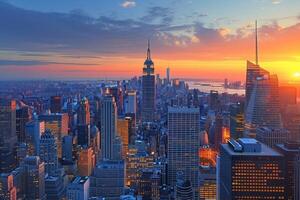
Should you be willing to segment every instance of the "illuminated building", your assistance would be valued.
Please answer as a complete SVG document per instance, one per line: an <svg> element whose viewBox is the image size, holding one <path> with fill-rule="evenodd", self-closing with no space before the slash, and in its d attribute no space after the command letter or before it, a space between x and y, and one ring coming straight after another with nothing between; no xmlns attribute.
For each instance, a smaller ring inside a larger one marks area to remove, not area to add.
<svg viewBox="0 0 300 200"><path fill-rule="evenodd" d="M25 185L22 186L25 187L25 191L26 199L33 199L46 200L45 185L45 166L44 162L42 162L38 156L29 156L24 159L24 163L22 163L21 167L23 167L25 174Z"/></svg>
<svg viewBox="0 0 300 200"><path fill-rule="evenodd" d="M16 146L17 142L16 127L16 102L13 100L9 100L1 99L0 97L0 152L0 173L2 173L9 172L15 168L16 164Z"/></svg>
<svg viewBox="0 0 300 200"><path fill-rule="evenodd" d="M245 121L244 114L245 107L244 103L243 103L237 102L239 103L231 104L229 109L230 113L230 132L231 138L236 139L243 137Z"/></svg>
<svg viewBox="0 0 300 200"><path fill-rule="evenodd" d="M159 200L159 190L161 179L160 175L160 171L152 168L146 168L148 169L143 169L139 171L139 176L138 187L138 191L137 189L138 194L142 196L144 200Z"/></svg>
<svg viewBox="0 0 300 200"><path fill-rule="evenodd" d="M101 196L101 197L114 200L118 200L123 193L123 192L125 185L125 165L124 161L117 161L107 160L105 161L100 161L95 168L93 173L90 177L90 197L97 197Z"/></svg>
<svg viewBox="0 0 300 200"><path fill-rule="evenodd" d="M267 127L261 127L257 129L256 139L262 143L263 143L267 145L272 148L273 148L278 144L284 144L286 141L289 134L289 133L286 129L280 128L275 129Z"/></svg>
<svg viewBox="0 0 300 200"><path fill-rule="evenodd" d="M240 199L284 199L285 197L284 159L283 155L254 139L246 138L241 138L236 140L231 139L228 144L221 144L220 158L218 166L219 170L218 178L219 196L220 199L233 199L231 200Z"/></svg>
<svg viewBox="0 0 300 200"><path fill-rule="evenodd" d="M285 195L286 193L285 199L288 200L295 200L300 198L294 198L297 188L299 188L299 173L297 176L297 170L299 170L299 161L297 161L298 155L299 155L300 143L296 143L293 141L288 141L287 143L281 144L276 145L276 150L281 153L284 157L285 168L284 172L285 176ZM298 181L298 185L297 187L297 183Z"/></svg>
<svg viewBox="0 0 300 200"><path fill-rule="evenodd" d="M122 141L122 152L123 154L122 156L124 159L128 151L129 137L131 136L129 136L131 129L130 118L126 119L118 119L117 122L117 133L120 137Z"/></svg>
<svg viewBox="0 0 300 200"><path fill-rule="evenodd" d="M198 190L198 174L199 158L198 154L199 146L200 122L200 114L198 108L176 107L169 107L168 110L168 183L172 186L176 186L176 176L177 172L183 172L185 180L191 181L192 186L194 190L195 196L197 196Z"/></svg>
<svg viewBox="0 0 300 200"><path fill-rule="evenodd" d="M148 154L145 149L139 148L138 149L138 144L134 145L135 146L130 147L128 152L126 156L126 185L130 186L132 188L137 188L139 177L137 176L139 176L138 172L143 169L152 168L154 164L154 160L153 156ZM135 142L138 143L138 142L139 141Z"/></svg>
<svg viewBox="0 0 300 200"><path fill-rule="evenodd" d="M200 167L200 171L199 178L200 176L199 185L199 199L201 200L216 199L216 191L217 193L216 184L216 167L202 166Z"/></svg>
<svg viewBox="0 0 300 200"><path fill-rule="evenodd" d="M229 127L224 126L223 128L222 126L222 144L226 143L230 140L231 136L230 130Z"/></svg>
<svg viewBox="0 0 300 200"><path fill-rule="evenodd" d="M155 81L154 68L154 64L152 60L151 59L150 44L148 40L148 42L147 59L145 60L143 69L142 84L142 122L150 122L154 121L155 117L155 106L156 90Z"/></svg>
<svg viewBox="0 0 300 200"><path fill-rule="evenodd" d="M46 130L44 134L41 136L40 141L39 155L42 162L43 161L45 164L45 173L47 173L50 175L54 175L56 172L58 168L57 145L56 147L55 139L50 130Z"/></svg>
<svg viewBox="0 0 300 200"><path fill-rule="evenodd" d="M79 151L79 154L77 163L78 171L79 176L89 176L91 175L93 170L95 166L95 155L92 149L92 147L88 147L90 148L84 148Z"/></svg>
<svg viewBox="0 0 300 200"><path fill-rule="evenodd" d="M213 149L208 146L202 146L199 150L199 155L200 165L203 166L210 166L215 167L216 165L216 161L217 153L218 153L217 151Z"/></svg>
<svg viewBox="0 0 300 200"><path fill-rule="evenodd" d="M51 113L61 113L61 106L62 102L61 100L61 96L51 96L50 101L50 109Z"/></svg>
<svg viewBox="0 0 300 200"><path fill-rule="evenodd" d="M83 177L77 177L68 185L67 192L67 199L70 200L88 200L89 198L90 181L89 177L85 177L87 176Z"/></svg>
<svg viewBox="0 0 300 200"><path fill-rule="evenodd" d="M253 88L250 100L249 100L247 109L245 115L246 122L245 131L245 135L251 137L256 137L256 128L264 126L275 128L282 128L279 100L278 87L278 80L277 75L269 75L271 76L257 78L257 79Z"/></svg>
<svg viewBox="0 0 300 200"><path fill-rule="evenodd" d="M101 113L101 147L102 159L110 159L110 160L114 159L114 145L117 134L117 108L114 97L110 94L106 94L102 102Z"/></svg>
<svg viewBox="0 0 300 200"><path fill-rule="evenodd" d="M2 173L0 176L0 199L11 200L17 200L17 193L15 185L14 187L13 176L10 174Z"/></svg>
<svg viewBox="0 0 300 200"><path fill-rule="evenodd" d="M27 145L27 155L31 156L35 155L39 155L40 142L40 138L41 136L45 131L45 122L43 121L34 120L27 123L25 129L25 141Z"/></svg>
<svg viewBox="0 0 300 200"><path fill-rule="evenodd" d="M57 145L58 157L59 158L63 157L62 156L62 138L67 135L68 135L68 114L66 113L61 114L59 113L54 113L56 114L43 115L39 115L39 121L44 121L45 123L45 129L49 129L54 136L56 140Z"/></svg>

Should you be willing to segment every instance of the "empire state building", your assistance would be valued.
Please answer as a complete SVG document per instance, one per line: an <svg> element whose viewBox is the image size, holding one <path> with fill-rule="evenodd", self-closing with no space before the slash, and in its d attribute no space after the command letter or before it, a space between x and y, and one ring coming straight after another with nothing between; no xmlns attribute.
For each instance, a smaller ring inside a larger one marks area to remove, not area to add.
<svg viewBox="0 0 300 200"><path fill-rule="evenodd" d="M151 58L150 43L148 40L147 58L144 63L142 81L142 122L152 122L154 121L155 111L155 98L156 94L155 89L155 81L154 68L154 64Z"/></svg>

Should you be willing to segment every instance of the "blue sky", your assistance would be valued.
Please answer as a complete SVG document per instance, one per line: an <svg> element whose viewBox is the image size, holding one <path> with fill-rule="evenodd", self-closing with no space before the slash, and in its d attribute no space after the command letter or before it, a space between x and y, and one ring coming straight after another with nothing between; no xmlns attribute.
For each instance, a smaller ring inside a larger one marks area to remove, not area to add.
<svg viewBox="0 0 300 200"><path fill-rule="evenodd" d="M159 65L167 63L173 64L174 59L179 60L202 60L243 60L253 57L253 23L256 18L259 23L260 38L267 43L281 38L282 45L286 42L284 38L289 37L290 32L297 36L300 19L300 0L294 0L0 0L0 69L9 69L10 73L2 75L6 77L14 76L21 67L26 73L30 67L34 70L38 70L48 65L89 66L105 67L109 71L121 61L128 66L136 65L143 62L145 51L146 42L150 37L152 45L154 57L163 61ZM268 44L275 53L265 51L265 59L292 60L298 50L299 39L292 40L293 54L288 54ZM137 66L128 67L128 76L137 73ZM290 44L286 43L286 48L290 48ZM233 45L238 47L232 50ZM23 77L20 73L17 77Z"/></svg>

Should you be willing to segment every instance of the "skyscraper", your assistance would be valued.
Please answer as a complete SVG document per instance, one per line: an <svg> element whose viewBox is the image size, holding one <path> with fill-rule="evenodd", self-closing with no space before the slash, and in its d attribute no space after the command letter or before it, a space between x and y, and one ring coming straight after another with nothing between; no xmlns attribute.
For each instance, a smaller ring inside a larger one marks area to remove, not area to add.
<svg viewBox="0 0 300 200"><path fill-rule="evenodd" d="M54 136L52 134L50 130L46 130L44 134L41 136L40 141L39 155L42 162L43 161L45 164L45 172L49 174L50 175L56 175L56 174L58 167L57 147Z"/></svg>
<svg viewBox="0 0 300 200"><path fill-rule="evenodd" d="M39 121L44 121L45 123L45 129L49 129L54 136L56 140L58 154L58 158L61 158L62 156L62 138L67 135L68 135L68 120L69 118L67 113L54 113L56 114L51 114L39 115Z"/></svg>
<svg viewBox="0 0 300 200"><path fill-rule="evenodd" d="M116 137L117 125L117 108L114 97L110 94L106 94L102 102L101 113L101 145L102 159L114 159L114 145Z"/></svg>
<svg viewBox="0 0 300 200"><path fill-rule="evenodd" d="M230 140L228 144L222 144L221 147L220 158L218 161L218 169L219 173L217 179L218 179L219 197L221 200L230 199L234 200L243 199L285 199L285 189L284 166L283 155L270 148L254 139L246 138L241 138L238 140Z"/></svg>
<svg viewBox="0 0 300 200"><path fill-rule="evenodd" d="M299 151L297 156L296 157L295 161L294 159L295 164L294 168L295 172L294 177L295 180L294 197L295 200L298 199L300 199L300 151Z"/></svg>
<svg viewBox="0 0 300 200"><path fill-rule="evenodd" d="M264 126L275 128L282 128L279 99L278 88L278 80L277 75L269 75L271 76L257 78L256 82L255 80L250 100L249 100L247 108L245 115L246 115L246 121L245 132L246 136L255 137L256 133L256 128Z"/></svg>
<svg viewBox="0 0 300 200"><path fill-rule="evenodd" d="M166 70L166 76L167 82L169 85L170 81L170 69L168 66Z"/></svg>
<svg viewBox="0 0 300 200"><path fill-rule="evenodd" d="M144 63L142 81L142 122L150 122L154 121L155 117L155 106L156 92L155 81L154 68L154 64L151 58L150 46L150 42L148 40L148 44L147 57Z"/></svg>
<svg viewBox="0 0 300 200"><path fill-rule="evenodd" d="M76 177L69 185L67 189L67 199L70 200L88 200L89 198L90 181L89 177L83 176L85 177Z"/></svg>
<svg viewBox="0 0 300 200"><path fill-rule="evenodd" d="M90 148L86 148L80 149L78 159L77 165L78 167L78 172L80 176L89 176L91 175L93 170L95 166L95 155L93 151L92 147L88 147Z"/></svg>
<svg viewBox="0 0 300 200"><path fill-rule="evenodd" d="M50 101L50 109L51 113L61 113L61 104L62 104L61 100L61 96L51 96Z"/></svg>
<svg viewBox="0 0 300 200"><path fill-rule="evenodd" d="M46 200L45 185L45 163L41 161L39 157L37 156L30 156L25 158L24 163L20 166L24 167L25 173L26 179L25 177L26 183L22 186L26 188L26 190L25 188L26 194L26 199L33 199Z"/></svg>
<svg viewBox="0 0 300 200"><path fill-rule="evenodd" d="M7 172L9 172L15 168L16 164L16 146L17 142L16 127L16 103L14 100L10 100L2 99L0 97L0 173Z"/></svg>
<svg viewBox="0 0 300 200"><path fill-rule="evenodd" d="M131 113L136 115L136 107L137 103L136 96L136 91L133 90L126 92L127 96L126 94L125 105L125 113Z"/></svg>
<svg viewBox="0 0 300 200"><path fill-rule="evenodd" d="M284 169L285 183L285 199L288 200L295 200L299 199L300 196L296 198L294 198L298 190L299 195L300 195L299 191L300 182L300 168L299 155L300 143L296 143L295 141L288 141L287 143L281 144L276 145L276 150L281 153L284 157L285 171Z"/></svg>
<svg viewBox="0 0 300 200"><path fill-rule="evenodd" d="M86 125L90 124L90 108L88 99L85 96L80 102L78 109L78 124L81 125Z"/></svg>
<svg viewBox="0 0 300 200"><path fill-rule="evenodd" d="M117 133L121 139L122 141L122 155L124 159L128 151L128 147L130 134L131 129L130 118L129 120L125 118L126 119L118 119L117 122Z"/></svg>
<svg viewBox="0 0 300 200"><path fill-rule="evenodd" d="M286 141L289 134L289 133L286 129L282 128L275 128L265 127L261 127L257 129L256 139L261 142L267 145L272 148L273 148L278 144L284 144Z"/></svg>
<svg viewBox="0 0 300 200"><path fill-rule="evenodd" d="M199 109L195 108L179 107L169 107L168 110L168 183L172 186L176 185L176 177L178 172L183 172L185 180L190 181L194 190L195 195L199 194L198 193L198 172L199 158L198 154L199 146L200 122L200 116Z"/></svg>

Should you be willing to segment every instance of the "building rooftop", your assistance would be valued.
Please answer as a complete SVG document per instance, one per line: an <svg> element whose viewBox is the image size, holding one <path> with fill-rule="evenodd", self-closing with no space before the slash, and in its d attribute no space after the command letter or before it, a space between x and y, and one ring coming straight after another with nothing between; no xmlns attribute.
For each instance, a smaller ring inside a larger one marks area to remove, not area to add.
<svg viewBox="0 0 300 200"><path fill-rule="evenodd" d="M235 156L243 156L241 155L250 156L281 156L283 155L264 144L257 141L257 140L250 138L241 138L236 141L234 140L235 141L234 144L236 143L240 145L243 148L237 148L237 151L234 145L233 147L232 144L228 143L229 144L222 144L222 148L230 154L230 155Z"/></svg>
<svg viewBox="0 0 300 200"><path fill-rule="evenodd" d="M89 178L90 177L86 176L81 177L79 176L75 178L72 183L75 184L84 184Z"/></svg>
<svg viewBox="0 0 300 200"><path fill-rule="evenodd" d="M168 113L199 113L199 109L198 108L190 107L168 107Z"/></svg>

